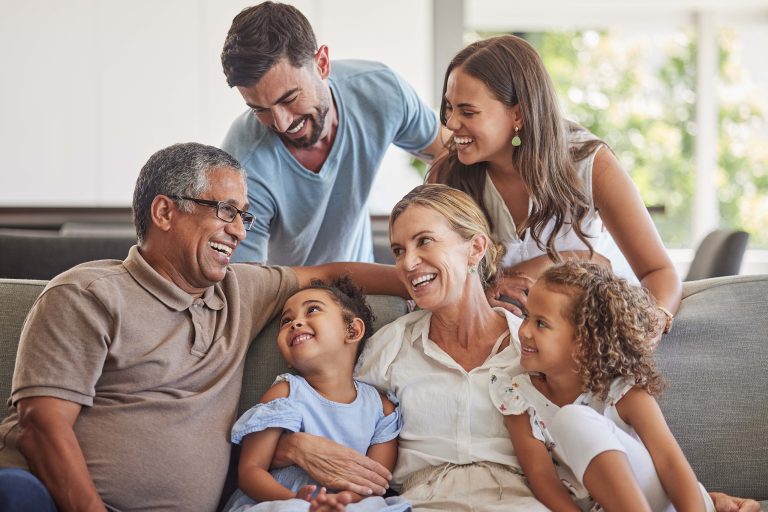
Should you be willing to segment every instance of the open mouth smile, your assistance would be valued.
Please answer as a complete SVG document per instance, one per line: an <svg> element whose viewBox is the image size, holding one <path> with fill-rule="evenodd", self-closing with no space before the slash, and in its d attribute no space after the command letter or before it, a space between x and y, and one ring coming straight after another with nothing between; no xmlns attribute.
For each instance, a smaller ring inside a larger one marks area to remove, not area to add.
<svg viewBox="0 0 768 512"><path fill-rule="evenodd" d="M231 256L234 248L224 244L210 241L209 245L211 248L225 256L228 260Z"/></svg>
<svg viewBox="0 0 768 512"><path fill-rule="evenodd" d="M428 283L432 281L436 278L436 273L431 273L429 274L425 274L415 278L411 280L411 284L414 289L424 286Z"/></svg>

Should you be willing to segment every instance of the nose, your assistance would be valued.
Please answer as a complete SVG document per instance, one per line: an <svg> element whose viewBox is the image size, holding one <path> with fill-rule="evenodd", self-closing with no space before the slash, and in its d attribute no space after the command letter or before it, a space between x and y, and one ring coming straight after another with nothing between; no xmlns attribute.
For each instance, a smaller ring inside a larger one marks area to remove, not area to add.
<svg viewBox="0 0 768 512"><path fill-rule="evenodd" d="M445 126L450 130L454 132L460 128L460 124L457 118L452 111L451 113L446 113L447 115Z"/></svg>
<svg viewBox="0 0 768 512"><path fill-rule="evenodd" d="M289 129L292 122L292 118L291 114L284 109L280 107L274 107L271 111L273 121L273 125L276 130L281 133L285 132Z"/></svg>
<svg viewBox="0 0 768 512"><path fill-rule="evenodd" d="M228 223L225 227L225 232L236 239L240 242L244 240L246 236L246 232L244 224L241 215L237 214L231 223Z"/></svg>
<svg viewBox="0 0 768 512"><path fill-rule="evenodd" d="M294 319L291 323L291 329L294 329L299 328L303 326L303 323L298 319Z"/></svg>
<svg viewBox="0 0 768 512"><path fill-rule="evenodd" d="M403 256L401 260L404 267L406 271L411 271L415 269L421 261L420 257L415 250L409 251L405 250Z"/></svg>
<svg viewBox="0 0 768 512"><path fill-rule="evenodd" d="M530 337L530 332L528 319L524 317L518 332L518 336L521 341L525 338L525 339L529 339Z"/></svg>

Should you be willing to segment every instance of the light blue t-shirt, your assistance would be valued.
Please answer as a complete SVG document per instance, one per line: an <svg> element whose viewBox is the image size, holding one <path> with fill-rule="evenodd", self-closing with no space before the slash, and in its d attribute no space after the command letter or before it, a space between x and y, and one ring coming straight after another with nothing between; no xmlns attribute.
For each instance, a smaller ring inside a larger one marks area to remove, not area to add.
<svg viewBox="0 0 768 512"><path fill-rule="evenodd" d="M261 124L249 109L233 122L221 147L239 160L247 172L249 208L255 217L255 224L235 252L233 261L253 261L292 266L313 265L336 261L374 261L368 202L374 178L390 143L410 152L418 152L430 145L437 135L439 126L436 114L420 100L413 88L383 64L368 61L342 60L333 62L329 83L338 114L338 128L330 153L318 174L307 170L291 155L277 134Z"/></svg>

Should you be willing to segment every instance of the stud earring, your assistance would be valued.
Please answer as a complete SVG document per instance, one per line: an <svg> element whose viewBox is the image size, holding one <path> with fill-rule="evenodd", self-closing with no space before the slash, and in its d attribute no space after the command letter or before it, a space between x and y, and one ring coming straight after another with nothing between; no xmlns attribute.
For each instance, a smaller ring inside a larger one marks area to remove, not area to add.
<svg viewBox="0 0 768 512"><path fill-rule="evenodd" d="M468 268L468 273L471 274L475 274L477 271L477 265L470 265Z"/></svg>
<svg viewBox="0 0 768 512"><path fill-rule="evenodd" d="M515 135L511 141L511 145L515 147L519 147L521 144L521 140L519 136L519 127L515 126Z"/></svg>

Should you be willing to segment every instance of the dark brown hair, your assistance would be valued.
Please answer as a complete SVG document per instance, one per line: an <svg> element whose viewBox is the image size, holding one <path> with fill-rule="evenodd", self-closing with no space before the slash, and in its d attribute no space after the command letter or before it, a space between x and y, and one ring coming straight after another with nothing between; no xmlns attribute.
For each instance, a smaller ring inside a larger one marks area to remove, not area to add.
<svg viewBox="0 0 768 512"><path fill-rule="evenodd" d="M447 123L445 94L450 73L457 68L483 82L492 94L509 108L519 105L523 123L519 136L522 143L512 153L512 162L519 173L530 197L532 205L528 219L517 228L519 236L529 227L532 237L554 262L562 260L553 245L563 225L569 224L579 239L592 249L580 225L589 212L589 203L577 176L574 163L591 154L602 141L592 140L569 150L568 132L582 130L581 126L563 119L554 87L540 57L531 45L519 37L506 35L475 42L458 53L450 63L445 74L440 112L441 123ZM475 199L494 227L483 198L486 177L486 165L483 161L469 166L459 162L454 144L451 140L448 145L448 153L436 161L430 170L433 179L467 192ZM555 227L547 240L542 240L544 228L552 218Z"/></svg>
<svg viewBox="0 0 768 512"><path fill-rule="evenodd" d="M312 58L317 50L316 38L307 18L297 9L289 5L267 1L252 7L246 8L235 17L226 38L221 56L223 69L229 87L242 86L249 87L255 85L277 61L285 57L295 67L302 67Z"/></svg>
<svg viewBox="0 0 768 512"><path fill-rule="evenodd" d="M363 291L347 274L335 279L329 283L318 279L311 280L310 284L294 292L291 296L302 291L313 289L326 291L341 308L345 323L351 323L354 318L360 318L364 324L364 333L357 346L356 357L360 355L368 338L373 334L375 317Z"/></svg>

